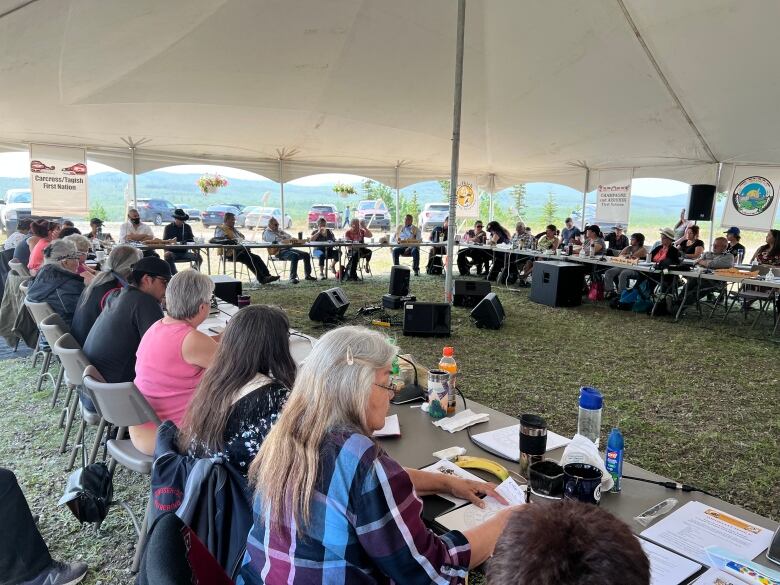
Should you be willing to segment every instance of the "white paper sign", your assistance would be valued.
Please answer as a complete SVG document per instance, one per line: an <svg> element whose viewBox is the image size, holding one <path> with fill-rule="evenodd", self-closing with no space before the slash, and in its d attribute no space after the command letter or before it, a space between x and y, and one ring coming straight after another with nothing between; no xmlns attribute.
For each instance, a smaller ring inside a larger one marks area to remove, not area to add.
<svg viewBox="0 0 780 585"><path fill-rule="evenodd" d="M728 549L741 556L751 559L767 548L772 538L771 531L743 520L700 502L691 501L679 509L642 532L639 536L648 539L708 566L712 563L704 549L710 546L718 546Z"/></svg>
<svg viewBox="0 0 780 585"><path fill-rule="evenodd" d="M625 226L629 222L631 190L631 173L626 171L615 171L611 172L601 172L599 176L599 183L597 187L597 197L595 215L596 222L619 223Z"/></svg>
<svg viewBox="0 0 780 585"><path fill-rule="evenodd" d="M745 230L766 231L772 227L776 215L780 184L780 167L769 167L735 166L731 181L722 219L721 225L727 227L735 226Z"/></svg>
<svg viewBox="0 0 780 585"><path fill-rule="evenodd" d="M692 575L698 572L703 567L697 563L643 539L639 539L640 544L648 559L650 564L651 580L651 585L677 585Z"/></svg>
<svg viewBox="0 0 780 585"><path fill-rule="evenodd" d="M30 173L32 196L32 214L61 216L84 215L88 213L86 150L82 148L32 144L30 148Z"/></svg>
<svg viewBox="0 0 780 585"><path fill-rule="evenodd" d="M458 218L479 218L480 199L477 181L475 177L459 177L456 192L457 208L456 213Z"/></svg>

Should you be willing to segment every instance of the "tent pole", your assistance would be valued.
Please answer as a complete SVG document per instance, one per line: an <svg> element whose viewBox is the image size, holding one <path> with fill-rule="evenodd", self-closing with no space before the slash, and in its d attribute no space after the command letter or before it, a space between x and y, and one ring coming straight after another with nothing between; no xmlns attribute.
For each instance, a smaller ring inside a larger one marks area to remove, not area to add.
<svg viewBox="0 0 780 585"><path fill-rule="evenodd" d="M586 226L586 222L585 217L586 213L587 197L590 175L590 169L587 167L585 167L585 183L583 191L583 200L581 222L581 230L584 230Z"/></svg>
<svg viewBox="0 0 780 585"><path fill-rule="evenodd" d="M400 225L400 198L399 177L400 173L398 164L396 164L395 169L395 205L396 209L395 216L395 224L396 226Z"/></svg>
<svg viewBox="0 0 780 585"><path fill-rule="evenodd" d="M491 174L489 178L489 221L494 221L494 201L495 179L495 175Z"/></svg>
<svg viewBox="0 0 780 585"><path fill-rule="evenodd" d="M136 149L135 145L130 147L131 155L131 168L132 184L133 204L133 208L137 209L137 188L136 177L135 154Z"/></svg>
<svg viewBox="0 0 780 585"><path fill-rule="evenodd" d="M718 162L718 166L716 180L716 191L715 196L713 200L711 211L711 222L709 238L709 247L708 249L712 250L713 239L714 239L715 214L717 199L718 190L720 186L720 182L723 164Z"/></svg>
<svg viewBox="0 0 780 585"><path fill-rule="evenodd" d="M284 177L283 158L279 158L279 173L281 209L281 222L282 230L286 229L286 219L285 207L284 186L285 182Z"/></svg>
<svg viewBox="0 0 780 585"><path fill-rule="evenodd" d="M456 209L456 195L458 176L461 114L463 71L464 39L466 8L466 0L458 0L457 36L455 72L452 149L450 183L449 218L447 241L447 254L448 260L446 269L445 290L445 302L451 303L453 294L453 276L455 227L457 222Z"/></svg>

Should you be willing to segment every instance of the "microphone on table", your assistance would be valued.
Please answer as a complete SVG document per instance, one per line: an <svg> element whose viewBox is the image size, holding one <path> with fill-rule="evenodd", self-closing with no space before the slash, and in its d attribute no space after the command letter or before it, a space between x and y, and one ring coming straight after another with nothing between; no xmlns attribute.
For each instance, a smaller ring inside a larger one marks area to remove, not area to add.
<svg viewBox="0 0 780 585"><path fill-rule="evenodd" d="M414 380L412 384L407 384L390 402L397 405L421 400L423 401L427 400L427 389L422 388L418 382L418 374L416 366L412 361L399 354L396 356L412 366L414 374Z"/></svg>

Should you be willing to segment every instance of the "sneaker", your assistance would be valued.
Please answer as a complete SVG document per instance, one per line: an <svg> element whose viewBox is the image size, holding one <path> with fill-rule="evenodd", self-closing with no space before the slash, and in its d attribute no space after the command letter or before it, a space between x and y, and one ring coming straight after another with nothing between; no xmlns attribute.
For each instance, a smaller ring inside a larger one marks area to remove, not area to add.
<svg viewBox="0 0 780 585"><path fill-rule="evenodd" d="M310 281L315 281L318 279L310 274L307 275L305 275L305 280Z"/></svg>
<svg viewBox="0 0 780 585"><path fill-rule="evenodd" d="M268 284L275 281L279 280L280 277L277 275L270 275L270 274L261 278L260 281L263 284Z"/></svg>
<svg viewBox="0 0 780 585"><path fill-rule="evenodd" d="M73 585L82 581L89 567L83 562L68 563L57 561L53 561L52 565L41 573L31 580L23 582L21 585Z"/></svg>

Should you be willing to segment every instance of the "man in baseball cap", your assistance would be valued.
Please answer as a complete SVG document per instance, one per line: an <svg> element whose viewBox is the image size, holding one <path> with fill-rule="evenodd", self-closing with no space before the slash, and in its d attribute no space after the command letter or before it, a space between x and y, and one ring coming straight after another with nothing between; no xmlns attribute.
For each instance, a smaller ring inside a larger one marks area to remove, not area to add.
<svg viewBox="0 0 780 585"><path fill-rule="evenodd" d="M140 259L133 267L128 280L129 285L106 299L104 307L88 334L82 350L109 383L130 382L135 378L136 351L145 332L154 323L163 317L161 303L164 297L167 285L172 276L168 263L155 255Z"/></svg>
<svg viewBox="0 0 780 585"><path fill-rule="evenodd" d="M728 244L726 251L734 256L738 263L744 258L746 251L745 247L740 243L741 235L741 229L732 225L725 233Z"/></svg>

